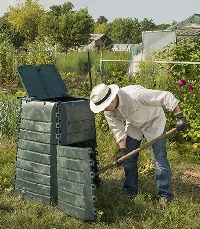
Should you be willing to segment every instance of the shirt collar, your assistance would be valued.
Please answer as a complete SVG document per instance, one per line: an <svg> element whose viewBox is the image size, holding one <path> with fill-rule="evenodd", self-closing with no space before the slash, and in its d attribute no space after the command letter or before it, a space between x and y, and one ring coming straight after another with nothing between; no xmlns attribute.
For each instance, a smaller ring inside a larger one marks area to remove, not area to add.
<svg viewBox="0 0 200 229"><path fill-rule="evenodd" d="M120 95L119 91L117 95L119 100L118 101L118 107L117 105L116 109L121 110L122 106L122 102L121 93Z"/></svg>

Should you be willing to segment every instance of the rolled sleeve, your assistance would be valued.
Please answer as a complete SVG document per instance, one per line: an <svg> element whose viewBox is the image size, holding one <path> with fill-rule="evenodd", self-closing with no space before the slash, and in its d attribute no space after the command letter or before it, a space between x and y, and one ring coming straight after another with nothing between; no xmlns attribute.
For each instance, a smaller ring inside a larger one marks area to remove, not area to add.
<svg viewBox="0 0 200 229"><path fill-rule="evenodd" d="M141 92L138 97L140 102L146 105L157 107L165 107L167 110L172 111L173 111L175 107L179 104L179 100L170 92L166 91L155 90L147 89L141 89Z"/></svg>

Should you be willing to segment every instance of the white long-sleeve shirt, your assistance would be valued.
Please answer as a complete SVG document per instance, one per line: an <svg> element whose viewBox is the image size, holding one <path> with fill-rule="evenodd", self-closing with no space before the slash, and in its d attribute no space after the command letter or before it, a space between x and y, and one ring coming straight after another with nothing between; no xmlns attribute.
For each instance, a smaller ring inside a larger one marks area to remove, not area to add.
<svg viewBox="0 0 200 229"><path fill-rule="evenodd" d="M127 138L127 135L135 139L140 140L144 137L146 138L148 142L159 136L163 133L166 123L166 119L163 107L171 111L179 104L179 100L175 98L173 94L167 91L163 91L147 89L139 85L132 85L125 87L121 88L118 93L119 101L118 107L113 111L104 111L104 113L110 128L118 144L121 139Z"/></svg>

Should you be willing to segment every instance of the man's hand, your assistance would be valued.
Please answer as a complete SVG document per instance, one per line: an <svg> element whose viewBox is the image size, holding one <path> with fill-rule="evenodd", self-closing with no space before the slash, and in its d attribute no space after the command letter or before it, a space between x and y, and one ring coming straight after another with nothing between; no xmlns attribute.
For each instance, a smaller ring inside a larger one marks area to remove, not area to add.
<svg viewBox="0 0 200 229"><path fill-rule="evenodd" d="M118 158L119 159L124 156L126 155L126 148L121 148L117 151L119 152L117 156L115 158L116 166L120 166L124 163L122 162L118 162Z"/></svg>
<svg viewBox="0 0 200 229"><path fill-rule="evenodd" d="M181 131L185 129L186 129L186 119L184 117L182 112L179 113L175 115L177 120L177 122L176 127L177 131Z"/></svg>

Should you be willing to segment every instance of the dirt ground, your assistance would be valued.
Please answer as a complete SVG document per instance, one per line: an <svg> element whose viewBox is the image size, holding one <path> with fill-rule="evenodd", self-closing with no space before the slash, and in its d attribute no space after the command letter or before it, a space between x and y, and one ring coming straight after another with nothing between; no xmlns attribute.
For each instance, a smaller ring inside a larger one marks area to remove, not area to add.
<svg viewBox="0 0 200 229"><path fill-rule="evenodd" d="M173 183L175 187L176 192L181 193L184 195L188 195L186 196L191 197L195 200L200 203L200 166L191 164L184 164L184 166L181 172L180 173L180 177L177 177L177 176L173 179Z"/></svg>

